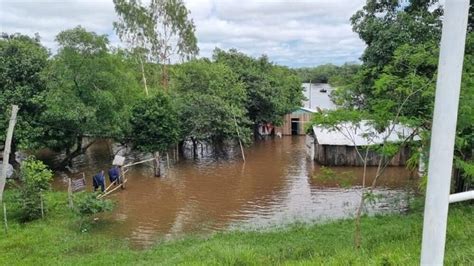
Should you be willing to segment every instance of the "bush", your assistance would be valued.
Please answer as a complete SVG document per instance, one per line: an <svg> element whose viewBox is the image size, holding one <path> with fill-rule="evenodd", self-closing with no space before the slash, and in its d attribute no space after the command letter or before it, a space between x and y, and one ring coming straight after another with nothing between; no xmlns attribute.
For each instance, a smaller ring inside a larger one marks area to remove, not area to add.
<svg viewBox="0 0 474 266"><path fill-rule="evenodd" d="M18 201L20 205L20 221L25 222L34 220L42 217L41 206L43 192L50 190L50 182L53 175L51 170L47 169L47 166L40 161L33 158L30 158L21 164L20 176L22 183L20 190ZM47 209L45 204L43 201L43 212L46 213Z"/></svg>
<svg viewBox="0 0 474 266"><path fill-rule="evenodd" d="M97 199L97 196L101 193L95 192L92 193L88 192L81 192L76 195L75 200L75 210L76 214L80 217L80 223L79 228L82 232L86 232L90 228L92 224L90 219L92 215L112 210L113 208L113 204L111 200L101 199Z"/></svg>
<svg viewBox="0 0 474 266"><path fill-rule="evenodd" d="M112 201L103 199L97 199L98 193L80 192L75 199L76 212L82 217L88 216L103 212L109 211L113 209L113 205Z"/></svg>

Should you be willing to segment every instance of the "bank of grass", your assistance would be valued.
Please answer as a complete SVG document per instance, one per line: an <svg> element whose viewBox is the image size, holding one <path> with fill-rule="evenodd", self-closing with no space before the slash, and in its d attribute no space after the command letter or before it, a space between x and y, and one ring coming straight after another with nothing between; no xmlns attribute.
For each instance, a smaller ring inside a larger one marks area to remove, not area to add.
<svg viewBox="0 0 474 266"><path fill-rule="evenodd" d="M363 246L360 250L353 249L353 221L346 220L317 225L295 225L282 229L267 231L236 232L218 233L208 237L193 236L184 239L160 243L148 250L131 250L125 240L116 239L95 233L105 224L98 224L85 233L79 232L77 218L68 211L65 204L66 200L64 193L52 193L48 195L51 210L47 219L24 224L14 223L15 205L11 206L10 230L7 238L2 231L0 241L0 265L118 265L122 264L133 265L181 264L194 265L273 265L277 264L298 265L417 265L419 261L422 223L421 209L417 208L408 214L386 216L366 217L362 218ZM474 265L474 206L468 204L451 206L449 216L446 255L446 265Z"/></svg>

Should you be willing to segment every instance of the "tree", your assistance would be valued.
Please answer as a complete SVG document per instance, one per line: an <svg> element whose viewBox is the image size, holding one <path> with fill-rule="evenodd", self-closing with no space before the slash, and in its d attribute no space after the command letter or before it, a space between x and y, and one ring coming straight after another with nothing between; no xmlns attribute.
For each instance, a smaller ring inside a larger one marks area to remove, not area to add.
<svg viewBox="0 0 474 266"><path fill-rule="evenodd" d="M172 102L171 98L167 95L161 92L151 98L147 98L134 106L132 110L132 114L130 119L131 129L130 139L134 147L142 152L157 153L158 161L159 163L159 153L164 152L178 143L179 133L179 123L176 109ZM160 176L158 164L157 171L158 169L157 176Z"/></svg>
<svg viewBox="0 0 474 266"><path fill-rule="evenodd" d="M250 132L248 128L249 122L246 116L245 104L246 98L245 91L242 84L232 70L224 64L218 63L213 63L207 60L194 60L176 67L173 77L173 88L178 95L179 113L182 131L182 139L191 140L194 145L194 150L196 150L197 142L206 142L220 146L224 141L237 139L237 129L235 125L237 123L240 134L241 140L245 142L249 140Z"/></svg>
<svg viewBox="0 0 474 266"><path fill-rule="evenodd" d="M39 43L39 35L34 38L19 34L10 35L3 33L0 39L0 142L4 144L6 131L10 114L8 110L12 104L17 104L20 108L18 119L12 143L12 154L14 154L18 147L27 148L33 148L35 143L34 139L42 134L41 126L38 122L38 117L44 109L43 94L46 90L45 80L41 73L46 66L47 68L49 52ZM15 163L12 159L11 163Z"/></svg>
<svg viewBox="0 0 474 266"><path fill-rule="evenodd" d="M143 60L146 59L153 61L162 65L162 84L165 89L168 87L168 73L167 66L174 55L184 58L189 59L198 54L197 40L194 33L195 29L194 22L188 18L189 13L182 0L151 0L148 6L143 6L139 0L114 0L115 10L119 17L119 21L114 23L114 28L121 39L126 41L135 48L139 55L138 57L141 62L143 76L143 80L145 84L146 80L143 68Z"/></svg>
<svg viewBox="0 0 474 266"><path fill-rule="evenodd" d="M213 56L215 62L227 65L231 70L237 74L239 80L243 83L247 95L246 107L249 118L255 125L254 130L257 134L256 126L261 123L268 123L281 124L283 116L301 106L303 98L301 82L295 72L285 67L277 66L270 62L265 55L257 59L248 56L233 49L226 51L215 49Z"/></svg>
<svg viewBox="0 0 474 266"><path fill-rule="evenodd" d="M367 100L373 98L373 87L376 79L378 79L385 66L390 62L396 50L402 45L408 45L412 46L429 43L438 43L441 35L441 22L442 8L438 5L436 0L422 0L412 1L405 5L401 5L399 1L381 0L369 0L363 8L355 13L351 18L353 29L367 45L362 57L363 64L354 81L348 88L351 92L342 94L346 96L346 104L360 108L364 108L371 104Z"/></svg>
<svg viewBox="0 0 474 266"><path fill-rule="evenodd" d="M48 81L48 91L45 97L46 110L41 114L40 120L44 129L42 136L38 139L43 145L57 151L66 151L66 157L61 164L61 167L71 162L72 158L83 153L93 142L95 138L107 138L122 139L129 128L130 107L140 95L138 91L138 84L124 62L124 58L117 54L111 54L108 49L108 40L106 36L94 34L79 26L73 29L61 32L56 39L59 45L59 50L47 71ZM83 140L87 137L93 140L86 144Z"/></svg>

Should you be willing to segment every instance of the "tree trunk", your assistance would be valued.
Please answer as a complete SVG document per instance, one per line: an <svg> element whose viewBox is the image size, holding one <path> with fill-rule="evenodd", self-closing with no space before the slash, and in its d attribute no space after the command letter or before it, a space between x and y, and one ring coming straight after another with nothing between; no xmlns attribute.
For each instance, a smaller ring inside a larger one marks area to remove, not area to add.
<svg viewBox="0 0 474 266"><path fill-rule="evenodd" d="M57 167L57 168L61 169L66 167L67 166L71 166L72 160L76 157L86 152L88 148L94 144L95 140L92 141L83 147L82 145L83 143L83 138L81 137L77 137L76 149L72 152L71 153L69 148L66 149L66 157L61 161Z"/></svg>
<svg viewBox="0 0 474 266"><path fill-rule="evenodd" d="M159 152L155 152L154 155L155 160L154 161L154 171L155 177L161 177L160 159L160 154Z"/></svg>
<svg viewBox="0 0 474 266"><path fill-rule="evenodd" d="M194 159L197 159L198 158L197 147L197 140L193 138L192 137L193 151L193 155Z"/></svg>
<svg viewBox="0 0 474 266"><path fill-rule="evenodd" d="M161 79L163 88L165 91L168 89L168 67L166 62L164 62L162 66L162 81Z"/></svg>
<svg viewBox="0 0 474 266"><path fill-rule="evenodd" d="M145 74L144 64L142 59L143 58L139 57L140 65L141 67L142 79L145 91L146 96L150 95L149 94L148 91L147 82Z"/></svg>

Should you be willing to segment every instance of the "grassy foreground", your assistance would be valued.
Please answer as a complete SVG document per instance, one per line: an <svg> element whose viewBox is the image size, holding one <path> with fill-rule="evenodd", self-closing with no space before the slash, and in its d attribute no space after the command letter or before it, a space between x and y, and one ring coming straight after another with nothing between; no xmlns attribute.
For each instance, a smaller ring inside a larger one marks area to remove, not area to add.
<svg viewBox="0 0 474 266"><path fill-rule="evenodd" d="M360 250L353 249L353 221L347 220L318 225L294 225L281 230L218 233L208 237L192 237L158 244L151 249L139 251L130 249L125 241L101 236L93 233L97 228L85 233L79 233L77 220L65 207L65 195L61 193L51 193L48 197L51 211L47 219L24 224L17 223L11 217L9 235L5 236L2 225L0 236L0 265L81 265L85 264L100 265L124 264L131 265L181 264L194 265L272 265L276 264L303 265L418 265L421 239L422 215L419 209L405 215L366 217L362 218L363 246ZM448 265L474 265L474 205L452 205L449 215L445 262Z"/></svg>

